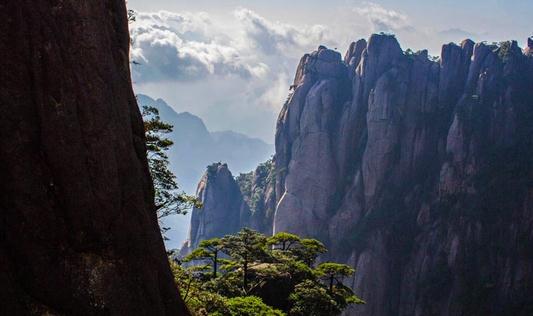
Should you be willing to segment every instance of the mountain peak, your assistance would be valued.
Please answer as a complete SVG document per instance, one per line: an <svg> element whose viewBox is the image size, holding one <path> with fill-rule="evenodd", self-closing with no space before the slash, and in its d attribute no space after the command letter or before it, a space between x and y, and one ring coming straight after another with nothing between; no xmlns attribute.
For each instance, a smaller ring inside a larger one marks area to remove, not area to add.
<svg viewBox="0 0 533 316"><path fill-rule="evenodd" d="M426 49L416 53L402 50L394 35L374 34L369 40L352 43L342 62L339 53L323 47L303 56L297 69L293 89L282 109L277 123L275 163L269 173L259 169L237 177L242 197L256 217L239 225L259 223L275 232L288 232L319 239L332 249L323 260L341 261L357 268L358 277L349 284L367 300L367 304L355 307L348 314L378 316L391 315L513 314L514 306L524 306L533 293L525 284L533 284L533 274L521 272L533 270L533 264L521 250L533 240L519 240L513 237L530 230L530 219L533 207L527 185L529 175L524 171L530 167L533 104L533 59L528 57L530 46L522 53L514 41L497 44L475 43L470 40L443 45L440 61L429 60ZM443 284L438 291L427 290L436 278ZM500 252L502 239L509 251ZM525 208L529 221L521 221ZM478 258L497 258L489 263ZM522 281L510 285L508 278ZM528 293L513 297L507 293ZM482 288L486 299L478 297ZM487 277L493 286L486 288Z"/></svg>

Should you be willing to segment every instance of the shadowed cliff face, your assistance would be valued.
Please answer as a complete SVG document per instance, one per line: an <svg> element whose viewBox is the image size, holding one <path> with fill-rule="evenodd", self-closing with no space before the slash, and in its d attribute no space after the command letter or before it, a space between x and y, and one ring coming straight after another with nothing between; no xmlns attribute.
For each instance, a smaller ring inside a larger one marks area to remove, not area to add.
<svg viewBox="0 0 533 316"><path fill-rule="evenodd" d="M279 117L276 138L276 163L278 203L274 220L274 232L287 231L324 240L332 249L331 258L349 263L357 269L353 285L357 293L369 303L349 311L351 315L528 315L533 312L533 247L532 163L533 81L531 47L522 51L515 42L504 43L497 47L465 40L461 45L449 44L443 46L440 62L430 61L425 50L414 54L404 53L393 36L373 35L368 42L360 41L351 45L342 63L339 53L322 47L302 59L297 71L293 90Z"/></svg>
<svg viewBox="0 0 533 316"><path fill-rule="evenodd" d="M47 314L70 315L188 315L173 282L155 215L152 186L147 166L143 126L130 83L127 21L124 1L116 0L102 2L84 1L9 1L0 3L0 49L3 65L0 74L0 186L1 193L0 251L1 315Z"/></svg>

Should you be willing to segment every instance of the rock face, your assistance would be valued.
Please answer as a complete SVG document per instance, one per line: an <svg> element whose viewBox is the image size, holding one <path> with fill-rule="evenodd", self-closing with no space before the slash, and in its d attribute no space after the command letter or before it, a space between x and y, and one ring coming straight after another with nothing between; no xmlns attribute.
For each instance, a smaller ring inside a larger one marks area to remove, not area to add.
<svg viewBox="0 0 533 316"><path fill-rule="evenodd" d="M7 0L0 3L0 51L3 63L0 79L0 200L2 219L0 223L0 315L189 315L174 284L157 224L153 198L153 189L147 166L142 120L131 88L128 54L129 42L125 2L118 0L93 2L83 1L52 1L24 2Z"/></svg>
<svg viewBox="0 0 533 316"><path fill-rule="evenodd" d="M239 231L241 224L248 215L249 210L243 200L239 187L228 168L227 164L216 163L207 167L207 171L202 178L198 186L196 196L203 203L202 208L194 208L192 211L191 222L188 240L182 249L182 254L187 254L190 250L195 249L202 240L219 237Z"/></svg>
<svg viewBox="0 0 533 316"><path fill-rule="evenodd" d="M295 78L294 91L279 116L276 139L276 163L278 202L274 220L274 231L288 231L321 239L331 248L331 258L355 266L357 272L352 284L358 294L369 302L365 305L352 309L348 315L530 315L533 311L533 210L532 165L533 143L533 73L529 47L523 53L514 41L492 46L467 40L460 45L450 44L443 46L440 61L429 60L426 51L405 54L393 36L373 35L366 44L363 40L351 45L343 63L339 54L323 47L302 59Z"/></svg>
<svg viewBox="0 0 533 316"><path fill-rule="evenodd" d="M273 232L287 231L320 239L331 249L328 258L355 266L357 272L350 285L368 304L351 308L346 315L532 315L533 308L533 155L533 40L528 40L528 47L522 51L514 41L491 45L464 40L459 46L452 43L443 46L440 60L429 59L427 51L403 52L396 39L389 35L372 35L368 41L361 40L351 45L343 60L338 53L323 47L301 59L288 100L282 109L277 123L275 165L270 174L276 177L271 184L276 207L272 223Z"/></svg>
<svg viewBox="0 0 533 316"><path fill-rule="evenodd" d="M235 179L229 170L227 164L217 163L210 165L198 185L196 196L203 204L201 208L193 208L192 213L188 239L180 250L180 255L185 256L197 247L200 241L235 233L244 227L249 227L265 234L271 234L276 200L274 187L275 179L272 175L273 167L272 161L268 161L259 165L256 171L240 175Z"/></svg>

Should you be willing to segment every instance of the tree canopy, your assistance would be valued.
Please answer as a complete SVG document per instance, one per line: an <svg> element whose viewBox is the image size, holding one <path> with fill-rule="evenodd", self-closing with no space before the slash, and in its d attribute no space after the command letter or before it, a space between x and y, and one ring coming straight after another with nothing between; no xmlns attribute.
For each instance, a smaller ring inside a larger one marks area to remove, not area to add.
<svg viewBox="0 0 533 316"><path fill-rule="evenodd" d="M203 241L185 259L186 265L182 266L172 263L174 274L182 295L192 312L198 315L250 315L329 316L338 315L351 304L360 304L365 303L355 295L352 290L343 283L344 279L353 275L354 269L346 265L332 262L322 263L315 267L316 258L326 252L326 248L319 240L302 238L296 235L282 232L270 237L246 228L235 234Z"/></svg>

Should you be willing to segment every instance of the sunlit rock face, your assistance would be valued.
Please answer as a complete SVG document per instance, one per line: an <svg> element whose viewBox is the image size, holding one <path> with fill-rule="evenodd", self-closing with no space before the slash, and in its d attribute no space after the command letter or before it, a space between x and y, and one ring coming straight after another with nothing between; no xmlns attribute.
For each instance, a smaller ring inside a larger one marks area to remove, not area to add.
<svg viewBox="0 0 533 316"><path fill-rule="evenodd" d="M226 164L216 163L209 166L205 174L199 182L196 195L202 204L202 207L193 209L192 212L189 236L181 253L185 254L196 248L200 241L217 237L221 237L238 232L241 226L241 212L243 217L248 215L248 210L243 200L241 193L237 184Z"/></svg>
<svg viewBox="0 0 533 316"><path fill-rule="evenodd" d="M533 166L533 41L522 51L514 41L491 45L466 40L458 45L451 43L443 46L440 59L429 57L426 50L418 52L403 51L394 36L381 34L352 43L342 60L340 53L322 46L300 60L290 94L280 113L277 125L274 164L268 173L268 182L254 181L263 185L239 186L242 194L235 194L238 206L243 200L250 215L243 217L242 206L217 211L227 220L209 221L214 230L231 227L240 218L239 228L247 226L269 233L286 231L324 241L330 250L323 259L344 262L356 268L356 275L349 283L368 304L350 308L345 315L385 316L392 315L530 315L533 311L533 193L531 183ZM215 192L221 192L219 201L211 199L205 212L217 210L231 194L224 188L209 188ZM251 189L259 186L262 199L251 208ZM191 231L206 224L193 222ZM206 196L204 188L198 196Z"/></svg>
<svg viewBox="0 0 533 316"><path fill-rule="evenodd" d="M26 2L7 0L0 3L0 53L3 65L0 74L0 212L0 315L188 315L174 283L158 226L153 198L153 188L147 165L143 123L131 87L129 68L129 38L125 1L42 1Z"/></svg>
<svg viewBox="0 0 533 316"><path fill-rule="evenodd" d="M242 227L248 227L268 235L272 234L272 224L276 203L274 186L275 180L272 176L273 172L273 165L270 161L258 166L253 172L242 174L235 178L230 171L226 163L214 163L208 167L198 185L196 195L202 206L192 210L191 219L188 238L180 250L180 256L185 256L197 247L202 240L221 237L238 232Z"/></svg>
<svg viewBox="0 0 533 316"><path fill-rule="evenodd" d="M531 47L521 50L514 41L495 46L466 40L459 44L444 44L440 60L429 59L427 52L403 52L395 37L388 35L373 35L367 42L362 40L351 45L343 61L337 52L323 47L303 57L298 68L292 92L279 117L276 138L276 166L278 203L273 223L274 232L288 231L321 239L331 247L329 258L346 262L358 269L351 285L369 303L349 310L349 315L525 315L532 312L533 256L532 156L533 122L533 80Z"/></svg>

